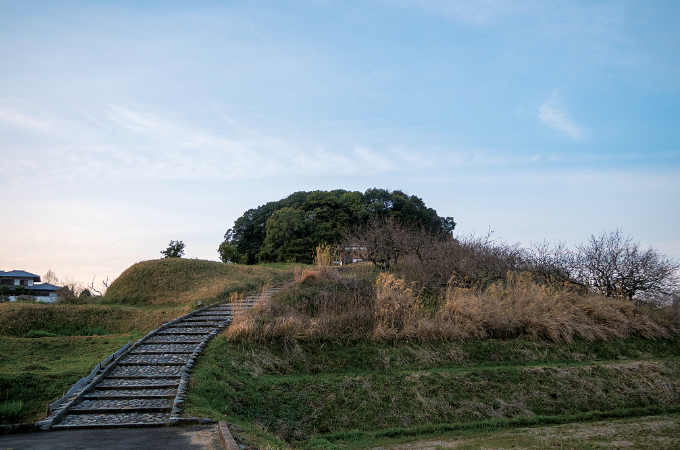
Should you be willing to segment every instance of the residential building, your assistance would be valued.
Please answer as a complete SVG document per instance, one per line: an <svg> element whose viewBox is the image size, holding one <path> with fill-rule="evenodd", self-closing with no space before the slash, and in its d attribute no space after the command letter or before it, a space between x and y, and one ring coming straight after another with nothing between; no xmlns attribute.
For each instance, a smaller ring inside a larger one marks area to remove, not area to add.
<svg viewBox="0 0 680 450"><path fill-rule="evenodd" d="M5 285L9 287L10 291L13 291L20 286L25 287L28 295L36 298L37 301L48 302L55 302L57 299L57 292L61 287L46 283L42 283L39 275L34 274L21 270L14 270L10 271L0 271L0 286ZM10 301L16 301L16 296L12 293L10 296Z"/></svg>

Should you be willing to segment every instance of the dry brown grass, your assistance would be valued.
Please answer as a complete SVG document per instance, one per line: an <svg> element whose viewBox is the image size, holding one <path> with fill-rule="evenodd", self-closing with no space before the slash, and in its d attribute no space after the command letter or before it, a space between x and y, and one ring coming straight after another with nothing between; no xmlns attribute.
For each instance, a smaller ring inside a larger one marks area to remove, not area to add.
<svg viewBox="0 0 680 450"><path fill-rule="evenodd" d="M332 266L333 261L335 257L335 251L331 245L323 244L316 247L316 263L318 268L327 267Z"/></svg>
<svg viewBox="0 0 680 450"><path fill-rule="evenodd" d="M309 279L316 280L320 277L319 276L320 270L316 270L309 268L302 269L301 267L295 265L294 270L294 282L299 284L304 282Z"/></svg>
<svg viewBox="0 0 680 450"><path fill-rule="evenodd" d="M577 339L606 341L633 336L648 338L665 337L670 330L630 302L594 295L584 295L533 282L530 274L507 274L507 282L495 282L485 290L461 288L451 284L435 310L425 308L411 285L391 274L380 274L369 291L356 279L336 276L331 279L314 276L304 276L304 271L299 269L296 283L273 298L267 300L235 319L226 335L231 339L259 342L275 341L368 339L378 341L394 341L405 340L423 342L519 337L569 343Z"/></svg>
<svg viewBox="0 0 680 450"><path fill-rule="evenodd" d="M446 303L433 320L439 325L437 333L463 339L506 338L521 336L532 339L545 339L557 342L571 342L575 339L596 340L608 340L636 335L647 338L665 337L668 331L629 302L593 294L584 296L571 291L555 290L547 285L538 285L531 280L531 275L508 273L506 283L496 282L484 291L460 288L450 286L446 293ZM432 333L432 327L428 324L428 330Z"/></svg>

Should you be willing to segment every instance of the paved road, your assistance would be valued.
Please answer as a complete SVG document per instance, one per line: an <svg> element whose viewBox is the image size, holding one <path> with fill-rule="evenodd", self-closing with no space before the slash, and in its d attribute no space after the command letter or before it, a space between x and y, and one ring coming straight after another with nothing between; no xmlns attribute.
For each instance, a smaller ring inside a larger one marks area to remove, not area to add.
<svg viewBox="0 0 680 450"><path fill-rule="evenodd" d="M206 426L143 428L109 429L69 430L51 432L41 432L0 436L0 450L95 450L99 449L114 450L145 449L180 450L218 450L222 449L216 424Z"/></svg>

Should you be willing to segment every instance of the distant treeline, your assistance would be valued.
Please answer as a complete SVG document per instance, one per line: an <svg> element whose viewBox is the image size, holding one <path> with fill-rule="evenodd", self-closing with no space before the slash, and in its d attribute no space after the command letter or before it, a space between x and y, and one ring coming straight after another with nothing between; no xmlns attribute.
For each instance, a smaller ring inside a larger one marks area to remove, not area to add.
<svg viewBox="0 0 680 450"><path fill-rule="evenodd" d="M340 190L326 191L297 192L281 200L269 203L247 211L235 221L233 228L228 230L218 250L222 261L249 264L268 262L289 262L312 263L316 246L323 244L335 245L341 243L346 232L375 218L393 218L404 226L427 230L433 233L450 234L456 225L452 217L440 217L434 209L427 207L419 197L407 195L399 190L392 191L374 188L365 192Z"/></svg>

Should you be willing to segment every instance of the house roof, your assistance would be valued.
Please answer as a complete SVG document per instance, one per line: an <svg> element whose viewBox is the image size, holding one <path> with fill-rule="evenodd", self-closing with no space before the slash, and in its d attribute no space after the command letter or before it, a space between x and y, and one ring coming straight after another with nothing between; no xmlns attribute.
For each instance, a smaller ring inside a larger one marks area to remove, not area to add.
<svg viewBox="0 0 680 450"><path fill-rule="evenodd" d="M27 289L25 290L31 291L29 290L40 291L57 291L61 288L60 287L47 283L38 283L31 286L22 286ZM9 285L10 290L14 290L20 286Z"/></svg>
<svg viewBox="0 0 680 450"><path fill-rule="evenodd" d="M6 272L0 272L0 277L5 278L32 278L36 282L40 282L40 276L35 274L30 273L22 270L13 270Z"/></svg>
<svg viewBox="0 0 680 450"><path fill-rule="evenodd" d="M40 290L56 291L60 289L60 287L58 286L47 283L37 283L39 284L35 284L29 289Z"/></svg>

